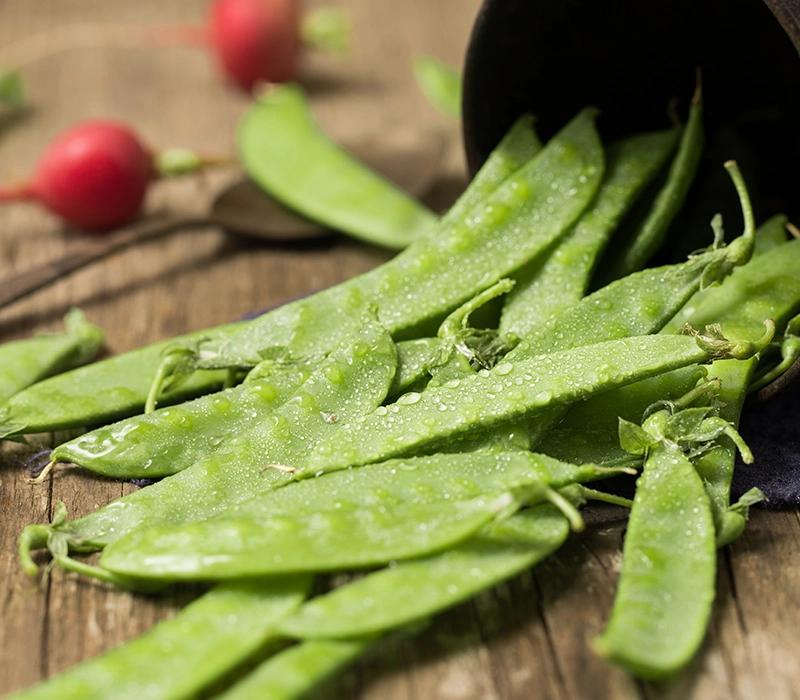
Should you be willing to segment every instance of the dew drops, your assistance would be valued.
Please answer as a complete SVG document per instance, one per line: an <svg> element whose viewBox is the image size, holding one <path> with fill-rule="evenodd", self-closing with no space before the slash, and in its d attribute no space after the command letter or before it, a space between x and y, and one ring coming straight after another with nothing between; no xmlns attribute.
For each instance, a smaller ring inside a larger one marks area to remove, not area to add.
<svg viewBox="0 0 800 700"><path fill-rule="evenodd" d="M417 392L410 392L401 396L397 399L397 403L403 405L412 405L418 403L421 397L421 394Z"/></svg>

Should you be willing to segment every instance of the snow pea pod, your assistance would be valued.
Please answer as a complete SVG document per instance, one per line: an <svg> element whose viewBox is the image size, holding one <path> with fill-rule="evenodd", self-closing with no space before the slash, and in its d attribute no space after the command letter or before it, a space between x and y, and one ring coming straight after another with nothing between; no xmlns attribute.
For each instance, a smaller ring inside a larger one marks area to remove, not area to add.
<svg viewBox="0 0 800 700"><path fill-rule="evenodd" d="M507 299L502 312L499 330L524 336L555 313L580 299L586 291L597 259L608 239L643 189L656 175L674 148L678 132L673 130L641 134L613 144L608 148L606 173L594 200L577 223L549 256L542 261L526 267L516 275L518 283Z"/></svg>
<svg viewBox="0 0 800 700"><path fill-rule="evenodd" d="M163 528L154 526L135 531L105 547L100 560L100 567L118 575L140 579L199 581L304 572L320 572L364 568L443 550L465 539L514 503L510 494L498 494L490 498L480 498L467 501L443 501L433 504L396 504L375 508L363 507L350 511L341 509L305 514L270 515L259 520L226 515L207 520Z"/></svg>
<svg viewBox="0 0 800 700"><path fill-rule="evenodd" d="M20 547L21 558L26 569L35 573L36 567L30 560L29 549L45 548L54 537L66 543L71 550L86 551L97 549L144 524L162 520L177 523L209 516L257 493L292 480L291 474L279 468L283 464L296 462L322 434L335 429L337 421L346 421L381 404L391 384L396 364L395 346L388 334L374 318L367 315L361 318L359 335L344 342L324 360L294 395L271 414L267 420L255 422L250 429L218 447L216 451L190 467L151 486L119 499L80 519L50 526L31 525L22 533Z"/></svg>
<svg viewBox="0 0 800 700"><path fill-rule="evenodd" d="M695 176L702 152L704 138L703 129L703 102L699 84L692 100L688 120L683 130L680 143L665 183L657 195L649 212L641 225L622 240L614 241L612 253L601 267L600 277L605 283L617 279L641 268L659 248L674 218L681 208Z"/></svg>
<svg viewBox="0 0 800 700"><path fill-rule="evenodd" d="M468 537L502 510L513 508L518 499L534 502L546 498L551 488L559 489L577 481L594 480L617 472L588 465L576 468L532 453L475 453L471 455L442 455L397 461L301 480L230 507L219 516L181 525L169 524L140 528L106 547L100 565L119 574L141 578L210 579L304 571L331 570L368 566L440 550Z"/></svg>
<svg viewBox="0 0 800 700"><path fill-rule="evenodd" d="M0 345L0 403L4 402L22 390L47 377L81 365L92 360L100 349L104 339L102 331L88 321L80 310L72 309L64 318L65 332L43 334L27 339L10 342Z"/></svg>
<svg viewBox="0 0 800 700"><path fill-rule="evenodd" d="M486 199L503 183L528 163L541 151L542 145L533 129L533 118L529 115L523 115L517 119L477 172L466 189L445 215L445 222L455 222L461 220Z"/></svg>
<svg viewBox="0 0 800 700"><path fill-rule="evenodd" d="M301 88L293 83L272 87L249 108L240 125L238 135L238 148L245 171L262 188L284 204L318 222L366 241L390 248L401 249L436 227L436 216L411 197L363 165L332 143L315 124Z"/></svg>
<svg viewBox="0 0 800 700"><path fill-rule="evenodd" d="M383 266L335 287L268 313L251 322L242 332L221 342L204 343L195 356L196 367L249 367L258 363L270 349L287 348L299 358L331 347L341 335L341 326L352 316L354 308L365 300L377 303L379 319L396 340L411 335L427 322L434 322L478 292L537 255L564 234L592 198L602 176L603 155L591 112L583 112L569 123L537 155L504 182L463 221L444 221L431 236L423 237ZM455 274L440 274L450 268Z"/></svg>
<svg viewBox="0 0 800 700"><path fill-rule="evenodd" d="M0 433L40 433L106 423L142 411L152 378L160 364L163 351L175 342L197 341L201 338L220 338L242 327L242 322L217 327L144 347L79 368L42 381L15 395L0 410ZM164 402L173 403L220 389L225 381L226 372L206 372L197 374L163 398Z"/></svg>
<svg viewBox="0 0 800 700"><path fill-rule="evenodd" d="M308 473L382 461L390 457L433 449L437 445L475 430L491 428L642 379L684 366L706 362L731 352L737 357L748 357L764 346L732 343L724 347L685 337L661 335L625 338L511 362L503 361L494 368L415 393L402 396L392 405L382 407L343 426L314 449L305 462L295 466ZM769 342L769 333L760 343Z"/></svg>
<svg viewBox="0 0 800 700"><path fill-rule="evenodd" d="M625 539L620 580L611 618L602 636L596 640L595 649L603 656L622 665L635 674L648 679L660 679L677 671L691 658L704 636L714 595L715 555L713 519L707 494L693 465L677 448L661 445L654 448L645 463L643 474L639 479Z"/></svg>
<svg viewBox="0 0 800 700"><path fill-rule="evenodd" d="M711 415L708 408L693 408L672 413L669 409L651 414L640 427L624 422L620 423L620 437L624 447L632 452L646 455L643 471L638 481L625 539L621 574L610 620L604 632L594 643L599 653L641 677L656 680L672 675L689 661L702 642L710 615L714 594L715 570L715 531L711 504L702 480L689 456L722 435L731 435L740 440L729 423Z"/></svg>
<svg viewBox="0 0 800 700"><path fill-rule="evenodd" d="M508 519L489 525L468 541L444 553L423 559L400 562L309 601L281 623L281 630L288 635L306 639L359 636L391 629L436 613L465 600L473 595L533 566L558 548L566 539L569 529L566 519L553 505L545 504L521 512Z"/></svg>
<svg viewBox="0 0 800 700"><path fill-rule="evenodd" d="M150 413L137 415L108 426L104 426L56 447L50 455L53 462L71 463L96 473L113 478L158 478L176 473L190 466L249 428L255 420L266 420L273 411L291 397L309 376L313 366L310 362L276 366L266 377L247 382L235 387Z"/></svg>
<svg viewBox="0 0 800 700"><path fill-rule="evenodd" d="M264 662L237 684L218 696L218 700L251 700L255 698L269 698L269 700L294 700L303 697L328 678L360 656L378 640L372 637L341 640L312 640L299 643L275 655Z"/></svg>
<svg viewBox="0 0 800 700"><path fill-rule="evenodd" d="M107 700L179 700L196 696L261 648L269 639L278 637L277 622L300 605L310 586L309 577L297 576L254 582L232 582L221 585L188 606L171 619L160 623L146 634L103 655L74 667L54 678L11 696L15 700L84 700L89 697Z"/></svg>

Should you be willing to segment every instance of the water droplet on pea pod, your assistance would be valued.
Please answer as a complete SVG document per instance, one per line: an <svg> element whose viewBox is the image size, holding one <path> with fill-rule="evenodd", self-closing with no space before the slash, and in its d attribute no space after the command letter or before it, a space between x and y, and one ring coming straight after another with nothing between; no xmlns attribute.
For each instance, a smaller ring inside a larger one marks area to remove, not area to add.
<svg viewBox="0 0 800 700"><path fill-rule="evenodd" d="M397 399L397 403L403 405L411 405L416 403L421 399L421 394L417 392L411 392L404 394Z"/></svg>

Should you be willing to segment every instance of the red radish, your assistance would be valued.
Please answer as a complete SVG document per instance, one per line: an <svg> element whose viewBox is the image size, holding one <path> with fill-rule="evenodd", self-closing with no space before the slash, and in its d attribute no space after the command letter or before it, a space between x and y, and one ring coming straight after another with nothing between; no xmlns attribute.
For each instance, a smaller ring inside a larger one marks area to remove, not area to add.
<svg viewBox="0 0 800 700"><path fill-rule="evenodd" d="M61 27L25 38L3 47L4 62L18 70L45 57L68 49L108 46L146 47L172 45L202 46L215 54L222 70L235 84L249 92L258 82L287 82L297 77L301 56L305 47L340 52L346 48L349 37L347 15L336 7L324 7L303 13L301 0L211 0L209 15L205 25L143 26L136 27L86 23ZM7 76L0 74L0 82Z"/></svg>
<svg viewBox="0 0 800 700"><path fill-rule="evenodd" d="M255 84L261 81L274 82L286 82L294 79L297 74L301 48L300 9L297 0L215 0L212 4L209 21L211 43L226 74L237 84L247 90L251 90Z"/></svg>
<svg viewBox="0 0 800 700"><path fill-rule="evenodd" d="M0 201L23 199L34 199L68 222L86 230L101 231L116 227L133 220L141 208L148 185L155 175L153 156L143 145L135 133L123 124L110 121L88 121L79 124L60 135L49 147L40 159L31 182L20 187L0 190Z"/></svg>
<svg viewBox="0 0 800 700"><path fill-rule="evenodd" d="M215 54L222 70L230 80L248 92L259 82L283 83L297 78L302 51L306 47L340 51L347 45L348 29L345 15L337 8L320 8L304 14L299 0L212 0L207 27L183 26L161 28L150 36L160 44L205 45Z"/></svg>
<svg viewBox="0 0 800 700"><path fill-rule="evenodd" d="M23 200L36 200L66 221L87 231L103 231L123 225L135 219L143 203L149 183L157 178L197 172L207 167L232 163L231 159L201 155L186 148L172 148L157 152L148 149L132 129L119 122L95 120L82 122L58 136L41 157L32 180L24 184L0 189L0 203Z"/></svg>

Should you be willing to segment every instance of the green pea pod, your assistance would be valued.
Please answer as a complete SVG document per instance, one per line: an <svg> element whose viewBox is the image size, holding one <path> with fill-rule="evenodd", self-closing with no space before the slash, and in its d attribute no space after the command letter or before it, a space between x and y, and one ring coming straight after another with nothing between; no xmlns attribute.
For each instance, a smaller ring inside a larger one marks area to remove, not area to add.
<svg viewBox="0 0 800 700"><path fill-rule="evenodd" d="M194 360L198 367L249 367L258 363L271 348L289 348L295 357L317 353L336 344L343 327L365 300L377 302L380 321L397 340L416 334L425 323L435 323L454 308L543 251L566 232L592 198L602 176L603 155L591 112L583 112L554 137L533 159L506 180L463 221L445 220L432 235L423 237L383 266L335 287L270 312L251 322L242 332L221 342L205 344ZM441 274L449 268L454 274Z"/></svg>
<svg viewBox="0 0 800 700"><path fill-rule="evenodd" d="M324 571L364 567L439 551L464 539L502 512L510 512L521 503L541 501L552 491L578 481L594 480L617 472L590 465L575 467L524 452L520 453L475 453L471 455L442 455L393 462L306 479L257 496L214 517L182 525L168 524L139 528L106 547L100 562L104 568L125 576L189 580L264 575L302 571Z"/></svg>
<svg viewBox="0 0 800 700"><path fill-rule="evenodd" d="M533 119L529 114L518 118L501 140L475 175L465 190L444 217L444 222L458 222L468 215L471 211L480 205L503 183L510 178L533 159L541 150L542 146L533 129Z"/></svg>
<svg viewBox="0 0 800 700"><path fill-rule="evenodd" d="M159 478L176 473L190 466L249 428L255 420L266 420L273 411L291 397L309 376L313 365L305 363L276 366L265 378L257 379L223 391L200 397L194 400L132 417L111 425L102 427L78 437L55 448L51 455L52 461L70 463L111 478Z"/></svg>
<svg viewBox="0 0 800 700"><path fill-rule="evenodd" d="M661 443L651 448L639 479L625 539L622 568L611 618L604 633L595 641L595 649L603 656L622 665L637 676L657 680L670 676L690 660L704 637L714 596L715 562L714 526L708 497L694 465L676 447Z"/></svg>
<svg viewBox="0 0 800 700"><path fill-rule="evenodd" d="M308 693L335 673L348 665L371 647L377 640L371 637L340 640L314 640L302 642L275 655L264 662L242 680L218 696L218 700L251 700L256 697L272 700L294 700L306 697Z"/></svg>
<svg viewBox="0 0 800 700"><path fill-rule="evenodd" d="M440 61L429 56L421 56L414 59L414 73L419 86L430 102L442 112L455 118L459 118L461 111L461 75L449 66Z"/></svg>
<svg viewBox="0 0 800 700"><path fill-rule="evenodd" d="M511 496L501 494L491 498L481 498L460 502L444 501L434 504L396 504L376 508L362 507L355 510L322 511L309 515L274 515L258 520L237 516L222 516L209 520L168 527L151 526L133 532L105 548L100 561L101 567L118 575L148 580L213 580L303 572L324 572L368 567L443 550L467 538L514 503Z"/></svg>
<svg viewBox="0 0 800 700"><path fill-rule="evenodd" d="M0 403L4 402L24 389L47 377L81 365L92 360L101 348L104 338L101 330L87 321L83 313L77 309L73 309L64 318L65 332L39 335L32 338L10 342L0 345Z"/></svg>
<svg viewBox="0 0 800 700"><path fill-rule="evenodd" d="M489 525L468 541L444 553L423 559L407 561L381 570L309 601L281 624L281 628L287 635L303 638L327 638L359 636L388 630L426 617L465 600L479 592L533 566L558 548L566 539L569 529L567 521L557 509L550 505L541 505L521 512L511 518Z"/></svg>
<svg viewBox="0 0 800 700"><path fill-rule="evenodd" d="M267 641L278 637L277 622L299 606L309 590L310 578L303 576L282 579L277 578L264 582L233 582L218 586L209 594L192 603L171 619L160 623L144 635L90 661L80 664L49 680L10 696L16 700L85 700L90 697L108 700L177 700L196 696L264 646Z"/></svg>
<svg viewBox="0 0 800 700"><path fill-rule="evenodd" d="M683 132L677 153L671 166L666 182L656 197L650 210L641 225L621 240L612 244L613 252L601 267L600 277L604 284L629 274L641 268L653 255L662 243L671 223L681 208L694 178L702 153L704 136L703 131L703 104L699 83L690 108L688 120Z"/></svg>
<svg viewBox="0 0 800 700"><path fill-rule="evenodd" d="M608 149L606 174L594 200L573 228L548 257L524 268L516 275L518 283L507 299L501 317L500 330L524 336L559 311L580 300L587 288L597 259L608 239L645 186L653 179L675 147L678 131L674 130L641 134L613 144Z"/></svg>
<svg viewBox="0 0 800 700"><path fill-rule="evenodd" d="M40 433L106 423L141 411L145 404L152 378L161 362L162 352L176 341L187 342L207 338L219 338L242 326L238 323L202 331L172 340L154 344L72 370L38 383L12 397L0 410L0 424L7 433ZM226 372L203 372L195 375L188 381L164 397L165 403L174 403L221 388L226 378Z"/></svg>
<svg viewBox="0 0 800 700"><path fill-rule="evenodd" d="M752 355L758 348L730 343L727 348L694 341L688 337L662 335L625 338L516 361L504 361L491 370L481 370L478 374L451 381L423 392L403 395L391 406L384 406L343 426L315 449L301 467L304 472L313 473L380 461L390 457L433 449L437 445L475 430L501 425L663 372L725 356L725 351L740 352L743 358Z"/></svg>
<svg viewBox="0 0 800 700"><path fill-rule="evenodd" d="M262 188L284 204L318 222L366 241L399 250L436 227L436 216L412 198L361 164L331 142L315 124L301 88L293 83L271 87L252 105L243 118L238 133L239 152L245 171Z"/></svg>
<svg viewBox="0 0 800 700"><path fill-rule="evenodd" d="M54 535L66 541L72 550L90 550L99 548L145 523L160 521L178 523L207 516L248 498L253 494L291 481L291 474L280 467L295 462L325 433L335 430L337 421L347 421L381 404L393 379L396 363L395 346L388 334L374 318L367 315L360 319L361 332L344 343L324 360L292 397L274 411L267 420L254 422L250 428L187 469L147 488L124 497L80 519L50 526L32 525L21 536L20 551L25 568L34 573L36 569L28 554L30 549L46 547Z"/></svg>

